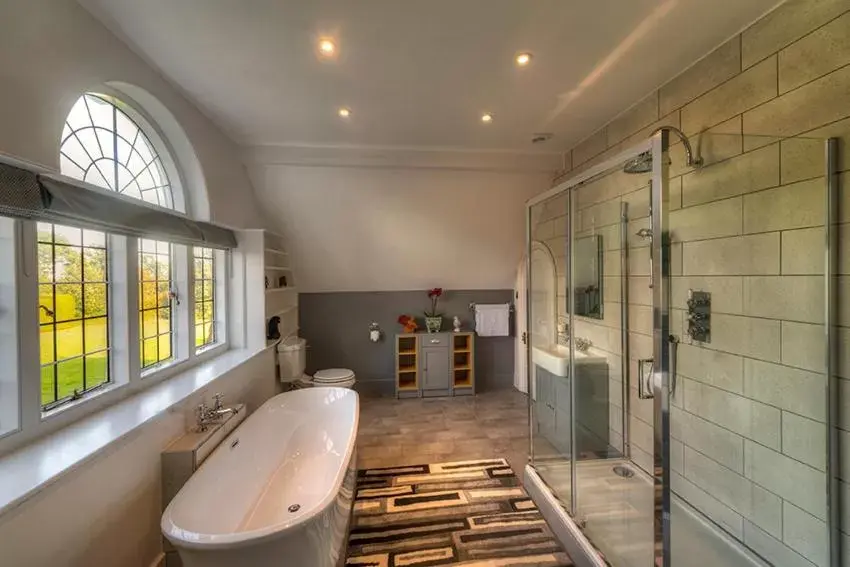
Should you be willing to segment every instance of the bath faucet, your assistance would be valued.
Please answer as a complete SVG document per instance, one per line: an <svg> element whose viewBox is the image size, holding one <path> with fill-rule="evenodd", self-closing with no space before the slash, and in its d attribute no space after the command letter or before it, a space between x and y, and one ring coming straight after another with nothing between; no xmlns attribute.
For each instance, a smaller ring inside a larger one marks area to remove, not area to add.
<svg viewBox="0 0 850 567"><path fill-rule="evenodd" d="M203 402L197 407L197 429L202 432L206 430L210 424L217 423L222 416L229 415L235 415L239 411L237 407L224 407L223 402L223 395L217 392L214 397L214 403L213 407L209 407Z"/></svg>

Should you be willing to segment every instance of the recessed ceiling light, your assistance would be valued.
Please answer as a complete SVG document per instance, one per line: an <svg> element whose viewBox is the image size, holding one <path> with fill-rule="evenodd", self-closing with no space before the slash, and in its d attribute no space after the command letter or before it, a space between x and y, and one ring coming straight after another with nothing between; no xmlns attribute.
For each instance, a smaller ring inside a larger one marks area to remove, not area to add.
<svg viewBox="0 0 850 567"><path fill-rule="evenodd" d="M517 65L522 67L528 65L532 58L532 54L527 52L522 52L524 53L519 53L516 57L515 62L516 60Z"/></svg>
<svg viewBox="0 0 850 567"><path fill-rule="evenodd" d="M334 55L336 51L336 46L334 42L329 39L321 39L318 44L318 48L321 55L329 57Z"/></svg>
<svg viewBox="0 0 850 567"><path fill-rule="evenodd" d="M492 114L488 113L484 113L481 117L481 121L484 123L490 123L494 120Z"/></svg>
<svg viewBox="0 0 850 567"><path fill-rule="evenodd" d="M342 118L349 118L351 115L351 111L348 107L343 107L338 110L338 115Z"/></svg>

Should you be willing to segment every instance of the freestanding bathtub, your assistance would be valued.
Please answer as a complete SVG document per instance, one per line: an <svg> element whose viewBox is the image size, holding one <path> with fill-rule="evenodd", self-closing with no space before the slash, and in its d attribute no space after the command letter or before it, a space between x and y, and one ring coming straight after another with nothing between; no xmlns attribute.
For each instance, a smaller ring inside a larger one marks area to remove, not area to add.
<svg viewBox="0 0 850 567"><path fill-rule="evenodd" d="M344 561L347 531L353 499L356 470L355 446L359 416L359 400L355 391L347 389L315 387L275 396L262 405L216 449L166 508L161 521L162 532L177 549L185 567L333 567Z"/></svg>

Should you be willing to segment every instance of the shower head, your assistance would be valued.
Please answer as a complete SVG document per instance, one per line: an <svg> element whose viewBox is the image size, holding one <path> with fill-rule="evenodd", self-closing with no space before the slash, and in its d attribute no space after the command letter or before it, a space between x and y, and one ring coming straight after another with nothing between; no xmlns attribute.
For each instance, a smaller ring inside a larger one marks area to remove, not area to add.
<svg viewBox="0 0 850 567"><path fill-rule="evenodd" d="M682 142L686 152L686 164L690 167L699 167L703 165L703 160L699 157L695 157L691 144L686 135L680 129L670 126L664 126L653 131L652 135L664 130L674 133ZM652 168L652 153L648 151L641 154L625 163L623 171L630 174L639 174L651 172Z"/></svg>
<svg viewBox="0 0 850 567"><path fill-rule="evenodd" d="M648 228L641 228L635 235L645 240L650 239L651 241L652 237L652 230Z"/></svg>
<svg viewBox="0 0 850 567"><path fill-rule="evenodd" d="M652 153L647 151L626 162L623 169L624 172L630 174L639 174L651 172L652 168Z"/></svg>

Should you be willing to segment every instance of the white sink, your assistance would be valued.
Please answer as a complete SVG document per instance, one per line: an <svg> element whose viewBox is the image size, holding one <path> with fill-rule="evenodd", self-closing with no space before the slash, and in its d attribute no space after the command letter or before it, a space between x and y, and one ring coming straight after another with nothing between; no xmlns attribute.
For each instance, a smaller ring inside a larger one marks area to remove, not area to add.
<svg viewBox="0 0 850 567"><path fill-rule="evenodd" d="M552 345L546 348L540 347L532 347L532 363L557 376L568 377L570 361L569 356L570 347L559 345ZM592 355L578 351L575 351L575 361L576 365L598 363L606 363L606 358Z"/></svg>

